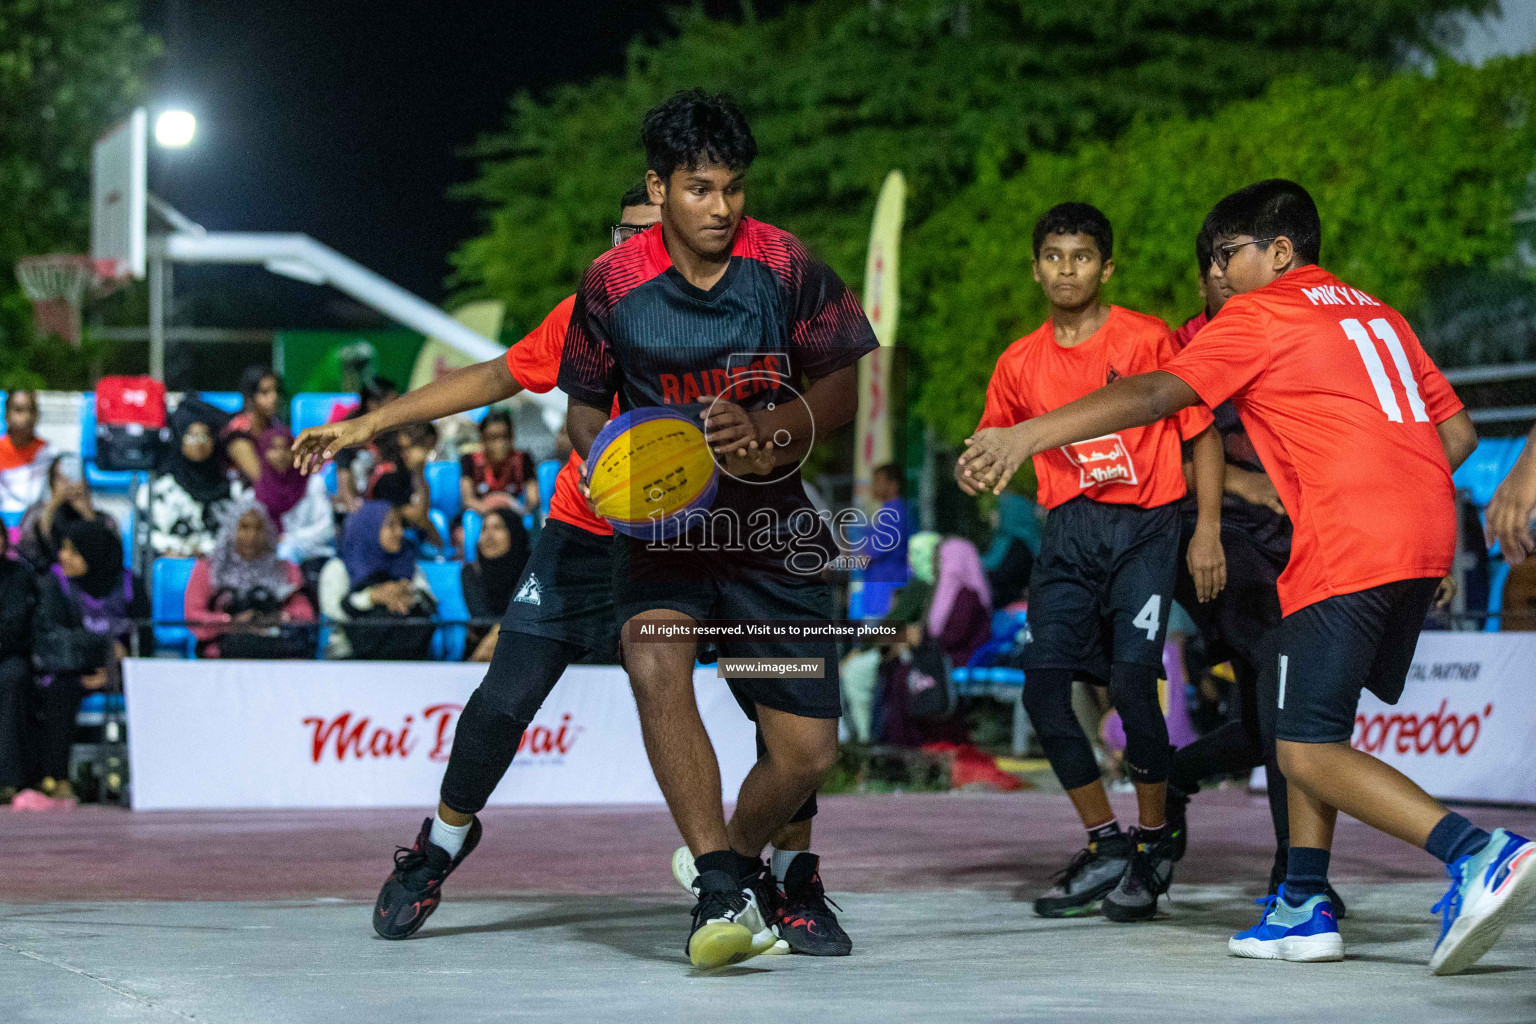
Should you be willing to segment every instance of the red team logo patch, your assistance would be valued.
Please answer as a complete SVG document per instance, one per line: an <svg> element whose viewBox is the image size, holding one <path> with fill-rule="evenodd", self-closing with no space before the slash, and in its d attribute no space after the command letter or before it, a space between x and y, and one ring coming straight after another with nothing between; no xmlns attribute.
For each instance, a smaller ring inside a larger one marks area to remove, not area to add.
<svg viewBox="0 0 1536 1024"><path fill-rule="evenodd" d="M1138 484L1138 478L1135 467L1124 443L1118 433L1064 446L1060 449L1074 466L1078 466L1080 477L1079 487L1085 489L1113 484Z"/></svg>

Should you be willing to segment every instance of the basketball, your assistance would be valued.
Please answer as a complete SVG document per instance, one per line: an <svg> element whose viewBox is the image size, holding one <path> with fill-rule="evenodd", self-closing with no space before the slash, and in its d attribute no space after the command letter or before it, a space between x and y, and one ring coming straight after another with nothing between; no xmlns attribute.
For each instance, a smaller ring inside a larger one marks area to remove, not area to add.
<svg viewBox="0 0 1536 1024"><path fill-rule="evenodd" d="M623 413L605 425L592 445L588 460L588 483L596 510L620 532L636 537L654 539L676 536L687 511L709 508L718 484L718 468L699 423L674 410L663 407L649 407Z"/></svg>

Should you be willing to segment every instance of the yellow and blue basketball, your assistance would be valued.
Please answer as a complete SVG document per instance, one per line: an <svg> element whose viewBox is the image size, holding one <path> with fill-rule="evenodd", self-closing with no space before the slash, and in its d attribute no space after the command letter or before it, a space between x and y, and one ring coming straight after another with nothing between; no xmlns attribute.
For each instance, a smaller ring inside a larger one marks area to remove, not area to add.
<svg viewBox="0 0 1536 1024"><path fill-rule="evenodd" d="M670 538L678 533L688 512L710 508L718 485L718 466L707 444L700 422L666 407L648 407L623 413L608 423L593 442L587 461L587 480L596 510L618 531L642 539Z"/></svg>

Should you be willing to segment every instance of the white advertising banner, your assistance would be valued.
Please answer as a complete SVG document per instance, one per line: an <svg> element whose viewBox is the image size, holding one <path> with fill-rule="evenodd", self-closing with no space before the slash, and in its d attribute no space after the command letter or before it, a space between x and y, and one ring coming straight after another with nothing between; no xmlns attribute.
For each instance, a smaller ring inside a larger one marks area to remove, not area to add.
<svg viewBox="0 0 1536 1024"><path fill-rule="evenodd" d="M1389 705L1363 691L1357 711L1351 744L1394 766L1439 799L1536 804L1536 633L1428 632L1421 634L1403 694L1396 705ZM1254 783L1262 789L1263 768L1256 770Z"/></svg>
<svg viewBox="0 0 1536 1024"><path fill-rule="evenodd" d="M124 672L133 809L435 806L459 713L484 674L484 665L368 662L283 662L129 659ZM659 803L663 800L646 758L638 717L625 673L616 666L573 666L565 673L524 736L518 757L489 802L493 805ZM700 712L718 754L724 794L732 799L755 759L754 729L712 667L696 673L695 688Z"/></svg>

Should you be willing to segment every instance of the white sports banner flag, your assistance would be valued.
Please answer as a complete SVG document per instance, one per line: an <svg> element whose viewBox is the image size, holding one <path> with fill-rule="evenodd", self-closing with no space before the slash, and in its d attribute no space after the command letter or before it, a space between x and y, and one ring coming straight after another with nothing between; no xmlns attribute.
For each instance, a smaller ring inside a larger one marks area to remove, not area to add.
<svg viewBox="0 0 1536 1024"><path fill-rule="evenodd" d="M485 666L473 664L130 659L124 664L133 809L435 806L460 711L484 675ZM515 763L492 796L491 805L660 803L663 799L649 767L627 675L616 666L571 666L525 734ZM755 760L754 729L712 667L695 674L697 702L719 758L724 796L731 800Z"/></svg>
<svg viewBox="0 0 1536 1024"><path fill-rule="evenodd" d="M1359 702L1351 744L1399 769L1433 796L1442 799L1536 804L1536 633L1424 632L1420 637L1404 691L1396 705L1388 705L1364 691ZM1264 770L1257 770L1254 782L1260 786Z"/></svg>

